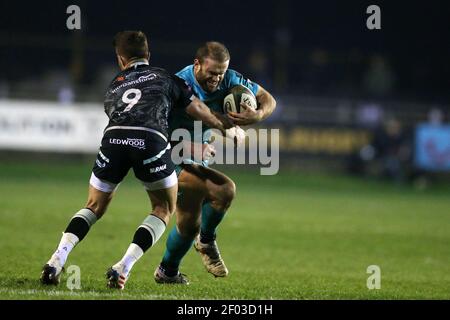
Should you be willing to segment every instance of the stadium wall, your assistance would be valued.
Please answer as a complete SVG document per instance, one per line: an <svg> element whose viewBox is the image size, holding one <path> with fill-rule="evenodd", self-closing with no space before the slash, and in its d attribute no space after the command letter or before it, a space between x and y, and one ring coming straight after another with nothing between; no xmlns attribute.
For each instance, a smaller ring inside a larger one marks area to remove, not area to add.
<svg viewBox="0 0 450 320"><path fill-rule="evenodd" d="M372 141L374 133L373 127L362 122L360 117L361 105L370 111L372 107L357 102L303 97L287 97L280 100L275 114L259 127L279 129L280 166L326 169L346 169L350 159ZM108 122L100 103L77 103L65 104L54 102L19 100L0 100L0 157L5 158L17 153L32 152L39 157L54 154L71 156L82 155L94 155L98 150L103 131ZM409 117L402 117L406 105L391 104L390 112L395 115L414 130L420 130L417 134L426 135L426 139L415 139L414 152L416 166L425 170L440 171L450 170L450 147L448 143L450 135L450 127L444 126L432 130L423 125L418 126L426 117L426 106L419 106L410 110Z"/></svg>
<svg viewBox="0 0 450 320"><path fill-rule="evenodd" d="M98 149L103 130L107 124L107 119L100 104L81 104L63 105L52 102L18 101L0 101L0 149L68 153L96 153Z"/></svg>

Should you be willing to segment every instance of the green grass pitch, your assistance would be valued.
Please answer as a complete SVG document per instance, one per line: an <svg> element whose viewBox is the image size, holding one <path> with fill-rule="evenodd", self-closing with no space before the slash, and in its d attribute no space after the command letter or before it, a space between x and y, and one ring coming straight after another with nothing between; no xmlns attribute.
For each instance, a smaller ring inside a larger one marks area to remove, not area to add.
<svg viewBox="0 0 450 320"><path fill-rule="evenodd" d="M237 184L237 197L219 229L218 242L230 272L229 278L216 279L206 272L197 253L192 249L185 258L181 270L189 276L190 286L167 286L155 284L152 273L160 261L164 250L167 233L135 266L124 292L107 289L104 274L107 268L121 258L129 243L136 228L150 211L149 202L143 189L130 173L119 189L107 213L91 230L85 240L78 245L69 257L66 266L77 265L81 268L81 289L70 291L66 285L68 274L64 274L60 287L43 287L38 280L42 266L54 250L71 216L85 204L91 163L16 164L1 162L0 170L0 299L450 299L450 187L442 185L422 192L409 187L397 187L386 183L355 178L296 172L282 172L275 176L259 176L257 172L228 171ZM381 269L381 289L369 290L366 285L368 265L378 265Z"/></svg>

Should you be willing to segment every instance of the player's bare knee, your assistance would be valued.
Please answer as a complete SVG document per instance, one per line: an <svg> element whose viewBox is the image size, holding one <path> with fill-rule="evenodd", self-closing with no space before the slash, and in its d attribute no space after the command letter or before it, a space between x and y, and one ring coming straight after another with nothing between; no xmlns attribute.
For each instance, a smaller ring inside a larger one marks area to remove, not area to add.
<svg viewBox="0 0 450 320"><path fill-rule="evenodd" d="M219 211L226 211L230 206L232 202L235 197L236 192L236 188L235 184L231 179L224 184L220 186L219 191L216 195L216 199L211 203L214 208Z"/></svg>

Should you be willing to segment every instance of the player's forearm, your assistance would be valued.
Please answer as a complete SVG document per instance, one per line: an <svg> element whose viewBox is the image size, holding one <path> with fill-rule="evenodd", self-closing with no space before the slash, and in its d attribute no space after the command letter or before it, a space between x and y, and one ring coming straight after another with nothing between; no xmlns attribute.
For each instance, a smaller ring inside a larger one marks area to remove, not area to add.
<svg viewBox="0 0 450 320"><path fill-rule="evenodd" d="M271 94L264 90L264 92L258 95L257 94L257 99L259 106L257 111L258 113L259 121L262 121L271 115L275 109L276 105L276 101Z"/></svg>
<svg viewBox="0 0 450 320"><path fill-rule="evenodd" d="M219 130L223 133L225 133L225 129L229 128L232 126L231 122L227 120L224 116L217 113L214 113L203 103L200 100L196 99L189 105L186 111L190 116L197 120L201 121L209 127L214 128Z"/></svg>

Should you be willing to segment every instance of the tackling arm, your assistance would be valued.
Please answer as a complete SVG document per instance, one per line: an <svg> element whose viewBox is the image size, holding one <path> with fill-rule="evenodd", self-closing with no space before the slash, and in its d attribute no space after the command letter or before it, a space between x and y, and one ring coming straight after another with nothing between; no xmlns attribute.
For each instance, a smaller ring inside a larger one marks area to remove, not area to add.
<svg viewBox="0 0 450 320"><path fill-rule="evenodd" d="M194 97L191 103L187 106L186 111L190 116L197 120L203 121L205 124L211 128L215 128L221 131L224 136L225 134L225 130L230 128L235 125L229 120L227 116L215 112L213 113L202 101L195 97Z"/></svg>

